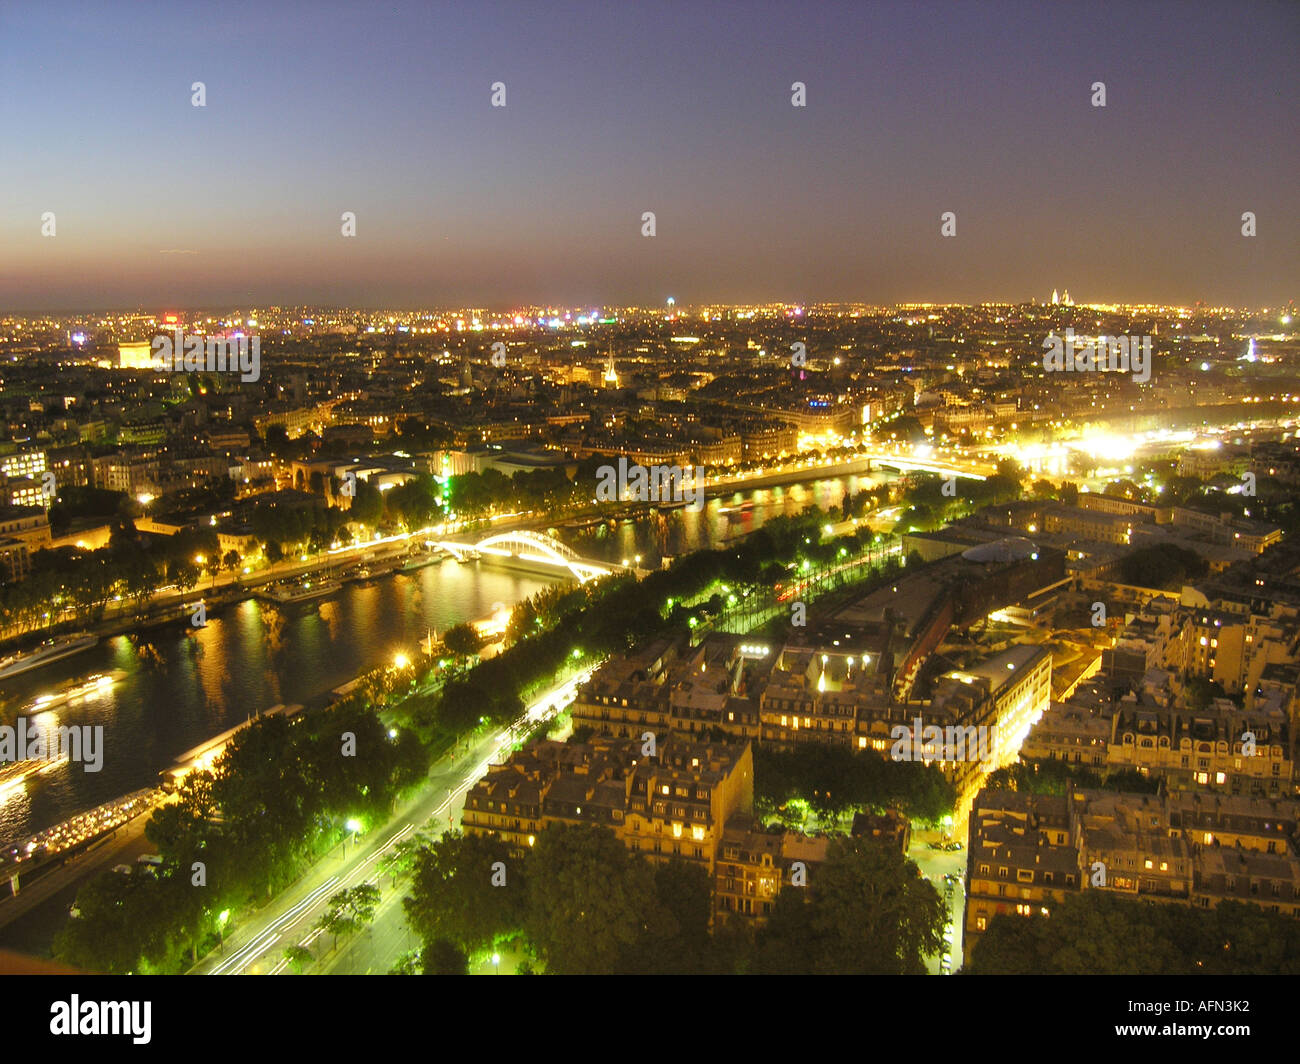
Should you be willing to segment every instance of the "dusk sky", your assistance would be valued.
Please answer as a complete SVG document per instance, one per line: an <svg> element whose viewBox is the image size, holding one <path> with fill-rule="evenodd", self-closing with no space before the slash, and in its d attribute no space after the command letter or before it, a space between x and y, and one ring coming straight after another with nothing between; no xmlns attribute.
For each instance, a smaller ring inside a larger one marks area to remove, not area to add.
<svg viewBox="0 0 1300 1064"><path fill-rule="evenodd" d="M1068 288L1076 301L1277 305L1300 295L1300 5L1293 3L619 3L51 3L14 1L0 7L0 311L314 303L361 306L572 305L787 301L1022 301ZM807 83L807 107L791 107L791 82ZM342 212L357 213L357 237L340 236ZM191 82L206 82L207 107L191 106ZM490 85L505 82L507 107L490 107ZM942 212L956 212L957 236L940 236ZM656 212L657 236L641 236L642 211ZM1242 212L1255 212L1258 236L1242 237ZM1092 82L1105 82L1107 107L1091 106ZM40 235L44 211L56 213L57 236Z"/></svg>

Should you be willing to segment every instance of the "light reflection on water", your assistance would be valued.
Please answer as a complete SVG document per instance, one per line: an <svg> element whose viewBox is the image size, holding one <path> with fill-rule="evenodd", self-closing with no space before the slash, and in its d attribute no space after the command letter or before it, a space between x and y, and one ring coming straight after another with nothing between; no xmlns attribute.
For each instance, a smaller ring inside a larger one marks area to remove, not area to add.
<svg viewBox="0 0 1300 1064"><path fill-rule="evenodd" d="M104 726L104 764L97 774L71 764L53 770L0 803L0 841L15 841L96 805L153 782L177 755L276 703L307 702L391 659L401 648L413 649L431 628L441 631L459 622L488 615L494 602L516 602L554 583L545 574L449 561L381 580L372 586L349 585L328 599L292 606L275 606L251 600L209 612L206 628L195 630L178 625L110 639L88 651L14 678L0 687L5 724L37 696L94 673L120 669L127 675L98 698L59 707L38 724Z"/></svg>
<svg viewBox="0 0 1300 1064"><path fill-rule="evenodd" d="M22 706L68 681L120 668L127 676L98 698L57 709L52 724L104 726L104 763L100 773L86 773L80 765L63 765L0 802L0 842L16 841L79 812L152 783L177 755L276 703L309 702L416 645L429 632L490 614L494 603L516 603L555 582L542 573L446 560L422 569L382 579L370 586L348 585L328 599L284 608L250 600L209 613L206 627L197 631L178 625L110 639L92 649L0 684L0 719L9 724ZM845 494L875 484L871 477L853 476L731 494L710 500L700 513L684 509L585 530L559 528L558 535L585 556L615 562L641 555L643 568L657 568L660 559L723 543L758 528L774 515L795 515L811 504L838 509Z"/></svg>

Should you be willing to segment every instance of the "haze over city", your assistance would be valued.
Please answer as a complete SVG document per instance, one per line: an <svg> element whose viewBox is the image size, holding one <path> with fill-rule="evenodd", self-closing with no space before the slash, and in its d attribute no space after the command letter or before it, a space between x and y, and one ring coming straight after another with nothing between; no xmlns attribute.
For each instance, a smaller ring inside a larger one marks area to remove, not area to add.
<svg viewBox="0 0 1300 1064"><path fill-rule="evenodd" d="M1295 112L1300 14L1293 4L793 4L757 1L737 4L398 4L360 11L349 4L8 4L0 18L0 130L14 160L0 179L0 309L41 310L301 304L378 307L577 305L789 301L1026 301L1055 284L1093 301L1263 306L1291 299L1300 269ZM340 237L342 212L356 213L356 238ZM41 214L55 212L58 237L42 237ZM940 237L941 214L956 214L956 237ZM1258 218L1255 238L1240 235L1245 210ZM656 236L641 236L644 211L656 213ZM206 106L191 106L192 83L204 82ZM806 85L806 107L791 106L793 83ZM1091 105L1096 81L1106 84L1106 107ZM504 107L490 105L495 83L505 86Z"/></svg>

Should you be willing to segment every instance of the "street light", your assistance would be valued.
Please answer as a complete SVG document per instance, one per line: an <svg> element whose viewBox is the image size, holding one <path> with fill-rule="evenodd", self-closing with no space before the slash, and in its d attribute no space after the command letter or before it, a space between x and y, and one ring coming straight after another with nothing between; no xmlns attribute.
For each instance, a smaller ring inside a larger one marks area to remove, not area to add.
<svg viewBox="0 0 1300 1064"><path fill-rule="evenodd" d="M362 829L362 824L357 818L349 818L345 823L345 829L351 836L353 840ZM343 858L346 862L347 843L350 835L345 834L343 841Z"/></svg>
<svg viewBox="0 0 1300 1064"><path fill-rule="evenodd" d="M491 959L496 969L495 974L499 975L499 971L500 957L499 953L494 952Z"/></svg>

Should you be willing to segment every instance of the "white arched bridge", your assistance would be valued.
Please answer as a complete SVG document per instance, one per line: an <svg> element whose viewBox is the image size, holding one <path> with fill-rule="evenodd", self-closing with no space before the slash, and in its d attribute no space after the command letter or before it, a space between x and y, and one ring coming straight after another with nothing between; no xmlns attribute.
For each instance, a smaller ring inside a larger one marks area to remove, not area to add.
<svg viewBox="0 0 1300 1064"><path fill-rule="evenodd" d="M552 567L567 568L581 582L613 572L617 567L583 558L567 545L545 534L527 530L520 530L492 534L477 542L450 540L437 541L436 545L460 560L470 557L485 555L508 557Z"/></svg>

